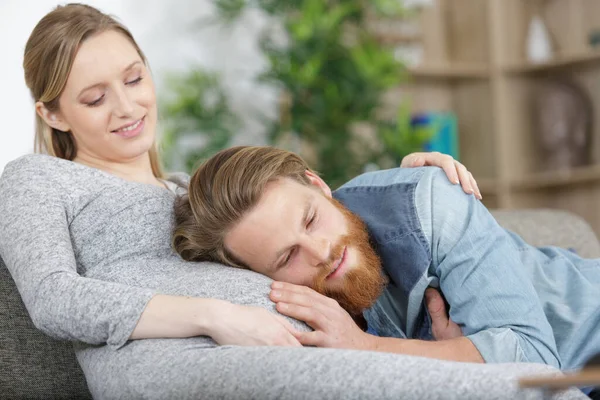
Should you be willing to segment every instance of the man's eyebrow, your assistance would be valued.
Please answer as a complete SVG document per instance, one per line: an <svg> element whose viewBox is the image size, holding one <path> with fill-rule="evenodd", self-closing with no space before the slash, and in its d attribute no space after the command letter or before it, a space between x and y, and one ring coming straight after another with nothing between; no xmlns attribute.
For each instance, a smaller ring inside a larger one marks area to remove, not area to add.
<svg viewBox="0 0 600 400"><path fill-rule="evenodd" d="M123 72L127 72L132 69L132 68L138 64L141 64L141 61L137 60L128 65L123 71ZM88 90L102 85L102 83L98 83L89 86L80 91L79 96L81 96L84 92Z"/></svg>
<svg viewBox="0 0 600 400"><path fill-rule="evenodd" d="M269 267L270 270L276 270L280 267L284 260L278 263L277 262L284 254L290 250L288 246L277 252L277 253L274 259L271 263ZM300 221L300 230L304 226L304 222L308 219L308 216L311 209L311 202L309 197L305 197L305 202L302 219Z"/></svg>

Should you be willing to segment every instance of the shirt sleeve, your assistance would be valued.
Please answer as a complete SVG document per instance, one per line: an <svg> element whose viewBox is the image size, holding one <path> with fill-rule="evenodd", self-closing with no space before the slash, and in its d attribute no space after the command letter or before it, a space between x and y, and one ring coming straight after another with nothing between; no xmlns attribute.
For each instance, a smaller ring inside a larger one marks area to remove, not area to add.
<svg viewBox="0 0 600 400"><path fill-rule="evenodd" d="M76 262L71 242L67 215L69 208L68 194L45 168L24 167L14 163L7 165L0 181L0 255L10 272L26 307L35 326L47 334L58 339L77 340L93 344L108 344L116 348L121 347L128 340L148 302L154 294L153 290L108 282L82 277L77 272Z"/></svg>
<svg viewBox="0 0 600 400"><path fill-rule="evenodd" d="M434 168L424 174L417 188L416 198L417 208L424 231L430 242L432 255L430 274L437 278L441 289L450 306L450 318L462 327L464 335L472 341L486 362L528 362L543 363L560 368L560 361L552 329L544 313L540 300L520 258L519 251L507 232L499 226L483 204L472 195L466 195L458 185L452 185L440 169Z"/></svg>

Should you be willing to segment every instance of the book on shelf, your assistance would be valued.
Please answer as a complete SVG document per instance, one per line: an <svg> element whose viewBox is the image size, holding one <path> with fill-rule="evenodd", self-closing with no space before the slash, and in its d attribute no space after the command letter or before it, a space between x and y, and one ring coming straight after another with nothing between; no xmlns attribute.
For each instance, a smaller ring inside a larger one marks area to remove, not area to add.
<svg viewBox="0 0 600 400"><path fill-rule="evenodd" d="M423 151L436 151L441 153L451 155L455 160L460 160L458 132L457 123L457 118L455 114L451 112L426 112L413 115L411 119L412 127L427 128L432 130L432 137L423 145Z"/></svg>

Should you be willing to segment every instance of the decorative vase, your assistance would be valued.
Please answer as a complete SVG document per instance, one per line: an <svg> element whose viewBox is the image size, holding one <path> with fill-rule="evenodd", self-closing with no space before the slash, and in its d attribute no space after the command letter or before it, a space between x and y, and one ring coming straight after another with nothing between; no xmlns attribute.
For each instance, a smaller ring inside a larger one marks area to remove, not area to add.
<svg viewBox="0 0 600 400"><path fill-rule="evenodd" d="M553 51L550 36L542 18L536 14L532 18L529 26L527 40L527 57L530 62L537 63L549 62L553 57Z"/></svg>
<svg viewBox="0 0 600 400"><path fill-rule="evenodd" d="M533 112L536 134L541 155L544 162L543 169L548 171L553 170L568 170L572 168L589 164L593 122L593 106L590 96L584 88L571 79L563 78L547 78L537 82L534 98L534 108Z"/></svg>

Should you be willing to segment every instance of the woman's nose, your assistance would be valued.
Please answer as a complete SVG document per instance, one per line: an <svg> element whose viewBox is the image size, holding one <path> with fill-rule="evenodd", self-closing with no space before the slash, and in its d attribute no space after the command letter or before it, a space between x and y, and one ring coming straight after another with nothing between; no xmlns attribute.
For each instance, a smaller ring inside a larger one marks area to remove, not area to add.
<svg viewBox="0 0 600 400"><path fill-rule="evenodd" d="M119 117L130 117L133 115L134 109L133 101L125 90L121 89L121 90L116 91L117 95L117 103L115 106L115 114Z"/></svg>

